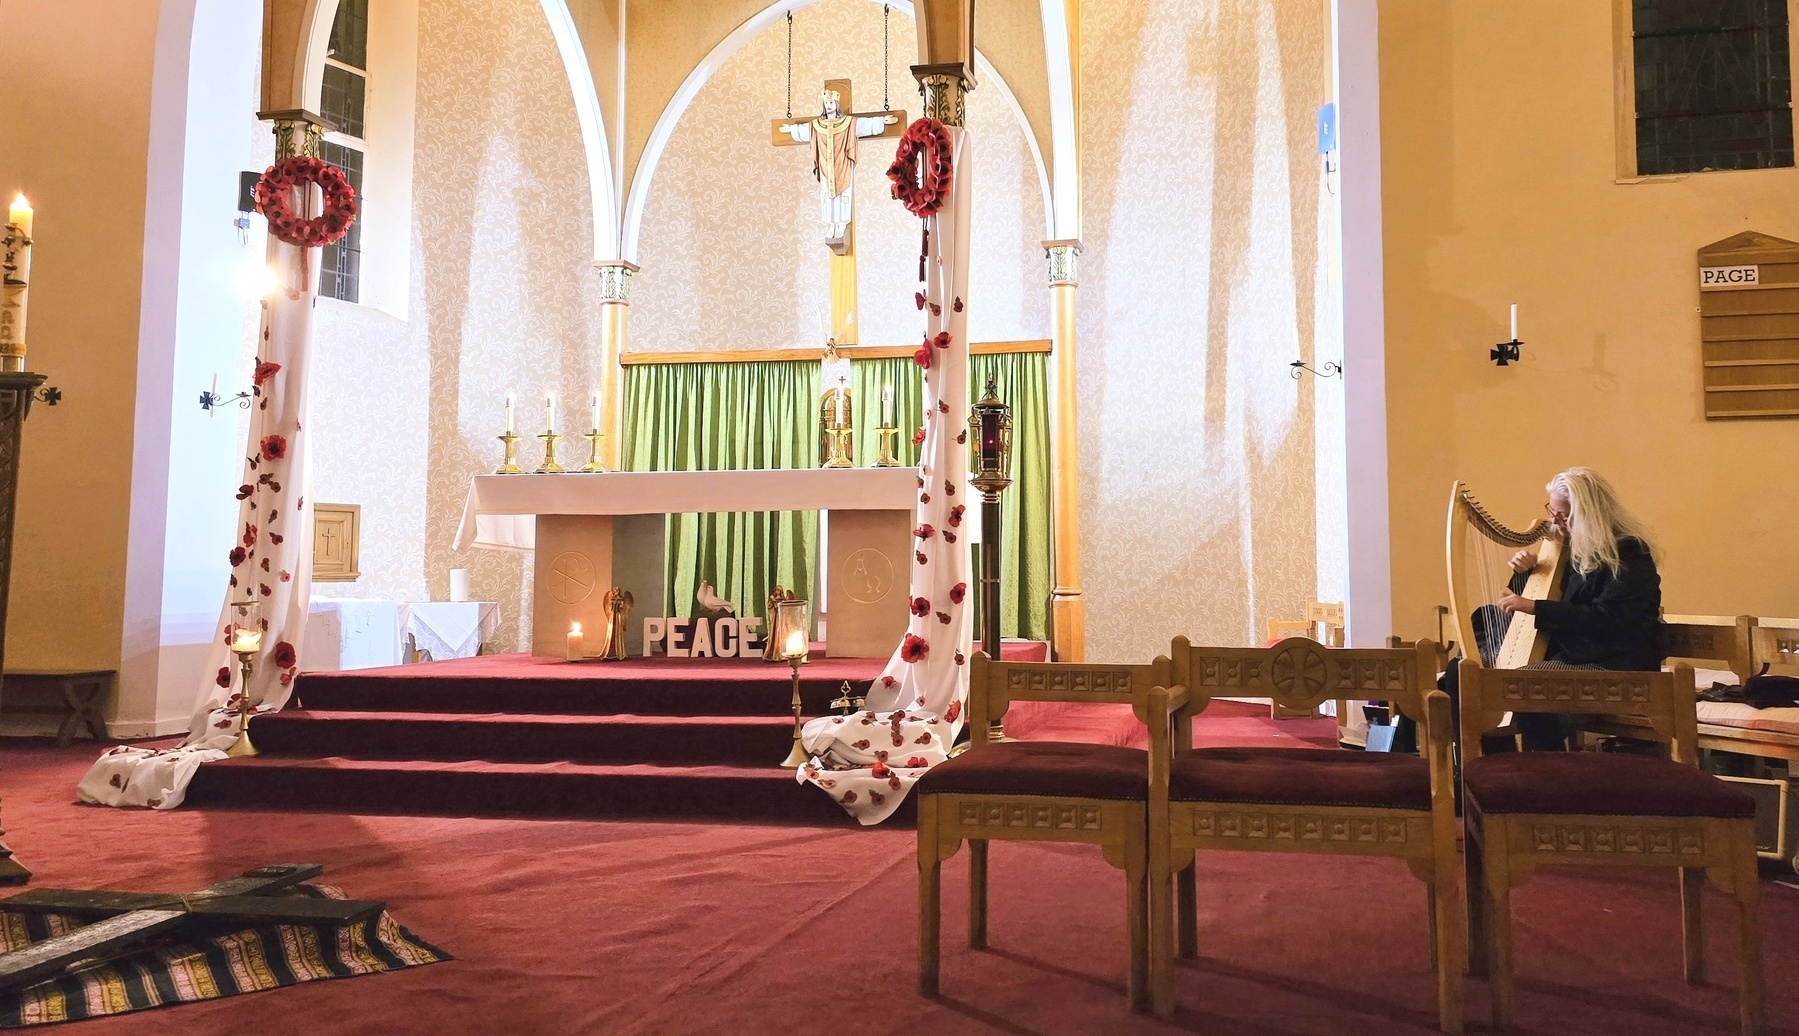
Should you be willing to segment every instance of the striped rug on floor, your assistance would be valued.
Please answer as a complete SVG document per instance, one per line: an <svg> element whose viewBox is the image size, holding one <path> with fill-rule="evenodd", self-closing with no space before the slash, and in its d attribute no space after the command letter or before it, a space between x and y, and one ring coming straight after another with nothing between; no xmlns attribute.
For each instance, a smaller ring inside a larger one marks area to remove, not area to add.
<svg viewBox="0 0 1799 1036"><path fill-rule="evenodd" d="M9 994L0 994L0 1028L15 1028L127 1013L175 1003L214 999L317 980L380 973L453 959L447 952L422 941L386 913L363 924L345 927L279 926L255 927L212 938L193 938L147 944L109 961L97 963ZM77 920L59 915L29 915L0 912L0 952L10 952L80 927ZM290 893L323 898L346 899L341 889L320 885L298 885Z"/></svg>

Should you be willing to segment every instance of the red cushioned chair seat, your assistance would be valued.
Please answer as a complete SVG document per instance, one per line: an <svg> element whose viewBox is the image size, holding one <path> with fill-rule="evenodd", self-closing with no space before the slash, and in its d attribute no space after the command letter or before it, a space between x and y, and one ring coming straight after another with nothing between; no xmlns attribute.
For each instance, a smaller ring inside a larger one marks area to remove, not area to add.
<svg viewBox="0 0 1799 1036"><path fill-rule="evenodd" d="M1754 815L1753 801L1747 793L1694 767L1655 757L1593 753L1531 752L1482 757L1468 762L1463 771L1466 789L1479 811L1489 814L1574 814L1616 816L1692 816L1722 818L1746 818Z"/></svg>
<svg viewBox="0 0 1799 1036"><path fill-rule="evenodd" d="M1064 796L1117 800L1144 801L1147 797L1147 753L1141 749L1096 744L1028 741L982 746L935 766L920 779L915 789L919 794L962 793Z"/></svg>
<svg viewBox="0 0 1799 1036"><path fill-rule="evenodd" d="M1170 778L1170 796L1173 801L1394 808L1428 812L1431 802L1429 763L1420 757L1404 754L1304 749L1239 747L1201 749L1176 755Z"/></svg>

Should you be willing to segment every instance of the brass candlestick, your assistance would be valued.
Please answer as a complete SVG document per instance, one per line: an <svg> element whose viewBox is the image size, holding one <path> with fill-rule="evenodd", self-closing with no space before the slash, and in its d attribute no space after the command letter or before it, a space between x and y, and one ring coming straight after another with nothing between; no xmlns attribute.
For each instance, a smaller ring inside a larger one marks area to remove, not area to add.
<svg viewBox="0 0 1799 1036"><path fill-rule="evenodd" d="M806 659L804 654L795 654L788 657L792 673L792 700L793 724L792 742L789 754L781 765L786 768L798 769L806 763L809 757L804 748L802 737L802 704L800 690L800 668Z"/></svg>
<svg viewBox="0 0 1799 1036"><path fill-rule="evenodd" d="M517 462L517 444L520 437L509 431L497 437L504 445L504 459L502 465L494 472L498 474L516 474L522 471Z"/></svg>
<svg viewBox="0 0 1799 1036"><path fill-rule="evenodd" d="M897 429L890 425L885 425L877 429L880 439L880 455L873 466L882 467L895 467L900 465L895 453L895 448L897 433Z"/></svg>
<svg viewBox="0 0 1799 1036"><path fill-rule="evenodd" d="M590 457L588 461L579 471L586 472L602 472L606 470L603 464L601 456L601 442L605 437L605 433L600 432L597 428L582 436L588 440L590 447Z"/></svg>
<svg viewBox="0 0 1799 1036"><path fill-rule="evenodd" d="M565 470L558 463L556 457L556 444L564 437L551 430L536 436L545 443L545 457L542 465L536 469L536 473L559 473Z"/></svg>
<svg viewBox="0 0 1799 1036"><path fill-rule="evenodd" d="M238 737L227 750L228 757L250 757L260 754L251 741L248 728L250 719L249 696L249 685L253 667L253 653L249 651L237 651L240 671L240 684L238 696L239 730Z"/></svg>
<svg viewBox="0 0 1799 1036"><path fill-rule="evenodd" d="M830 456L824 466L831 468L847 468L853 466L851 436L853 431L847 427L835 427L827 430L830 444Z"/></svg>

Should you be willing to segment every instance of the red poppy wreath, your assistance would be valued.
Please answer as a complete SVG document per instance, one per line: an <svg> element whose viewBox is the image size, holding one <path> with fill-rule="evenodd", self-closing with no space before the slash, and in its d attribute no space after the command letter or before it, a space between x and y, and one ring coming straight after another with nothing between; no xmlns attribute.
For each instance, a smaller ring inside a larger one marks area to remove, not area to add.
<svg viewBox="0 0 1799 1036"><path fill-rule="evenodd" d="M922 218L936 213L949 193L953 167L950 137L943 123L931 117L922 117L910 125L900 140L888 174L893 183L892 193L910 212Z"/></svg>
<svg viewBox="0 0 1799 1036"><path fill-rule="evenodd" d="M346 234L358 211L356 192L341 169L318 158L307 156L294 156L277 162L264 173L257 186L257 207L267 218L270 233L283 242L300 247L320 247L336 242ZM292 209L293 190L309 184L318 184L324 196L324 212L311 219L299 217Z"/></svg>

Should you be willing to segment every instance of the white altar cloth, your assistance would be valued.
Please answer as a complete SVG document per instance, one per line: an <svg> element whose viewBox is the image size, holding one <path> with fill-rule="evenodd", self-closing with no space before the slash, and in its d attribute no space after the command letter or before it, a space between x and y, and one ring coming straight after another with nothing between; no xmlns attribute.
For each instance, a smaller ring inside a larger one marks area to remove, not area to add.
<svg viewBox="0 0 1799 1036"><path fill-rule="evenodd" d="M480 475L472 479L454 546L459 550L476 547L530 550L534 548L536 515L629 515L816 510L912 510L917 489L918 469L907 467L881 468L868 467L722 471L693 471Z"/></svg>
<svg viewBox="0 0 1799 1036"><path fill-rule="evenodd" d="M398 665L409 661L408 645L429 653L433 660L470 657L478 653L481 643L493 637L501 618L497 602L405 602L389 600L314 597L311 602L307 636L302 646L299 667L302 672L347 670Z"/></svg>

